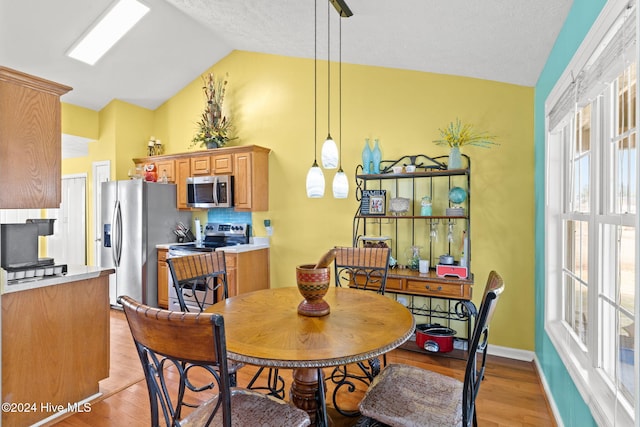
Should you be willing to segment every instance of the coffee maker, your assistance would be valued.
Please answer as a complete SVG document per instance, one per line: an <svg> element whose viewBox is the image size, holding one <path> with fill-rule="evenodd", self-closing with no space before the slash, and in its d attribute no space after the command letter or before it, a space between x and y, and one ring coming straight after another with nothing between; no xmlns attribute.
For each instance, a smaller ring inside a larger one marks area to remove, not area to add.
<svg viewBox="0 0 640 427"><path fill-rule="evenodd" d="M27 219L25 223L0 224L0 266L7 271L7 280L11 283L17 281L36 280L44 277L67 273L67 265L55 265L53 258L38 258L38 244L39 236L53 235L53 226L55 219Z"/></svg>

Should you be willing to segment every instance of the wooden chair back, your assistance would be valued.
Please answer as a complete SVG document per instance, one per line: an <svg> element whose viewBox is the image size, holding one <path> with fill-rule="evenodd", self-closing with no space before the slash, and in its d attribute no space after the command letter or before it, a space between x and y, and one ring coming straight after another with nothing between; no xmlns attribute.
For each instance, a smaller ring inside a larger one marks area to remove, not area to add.
<svg viewBox="0 0 640 427"><path fill-rule="evenodd" d="M219 394L213 404L207 405L212 409L209 421L222 409L223 426L231 426L230 381L227 369L227 356L224 325L224 320L221 315L210 313L191 313L173 312L150 307L142 304L127 296L119 296L118 301L123 307L144 372L150 399L152 426L159 426L161 415L166 426L176 426L180 418L185 395L188 390L195 392L201 391L191 387L198 382L189 380L192 371L202 376L202 369L207 371L208 386ZM178 389L177 395L171 390Z"/></svg>
<svg viewBox="0 0 640 427"><path fill-rule="evenodd" d="M178 298L181 310L185 312L191 311L185 301L184 295L194 296L199 312L205 311L207 296L213 292L213 303L228 298L228 288L225 256L224 251L218 252L206 252L166 259Z"/></svg>
<svg viewBox="0 0 640 427"><path fill-rule="evenodd" d="M390 248L374 247L356 248L358 247L336 247L335 268L335 278L336 286L345 286L367 290L372 290L384 294L389 265L390 253Z"/></svg>

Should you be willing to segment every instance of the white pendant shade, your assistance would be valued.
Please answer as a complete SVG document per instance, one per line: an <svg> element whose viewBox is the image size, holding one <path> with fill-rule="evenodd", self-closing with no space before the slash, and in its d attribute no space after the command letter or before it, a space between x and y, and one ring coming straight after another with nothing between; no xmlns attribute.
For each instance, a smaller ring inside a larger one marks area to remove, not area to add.
<svg viewBox="0 0 640 427"><path fill-rule="evenodd" d="M348 197L349 185L347 177L345 173L340 169L334 177L333 182L333 194L334 198L342 199Z"/></svg>
<svg viewBox="0 0 640 427"><path fill-rule="evenodd" d="M337 169L339 161L339 157L338 148L334 140L329 135L323 144L321 153L322 167L325 169Z"/></svg>
<svg viewBox="0 0 640 427"><path fill-rule="evenodd" d="M323 173L320 167L314 162L313 166L309 170L307 174L306 181L306 190L308 198L320 198L324 196L325 186L325 181Z"/></svg>

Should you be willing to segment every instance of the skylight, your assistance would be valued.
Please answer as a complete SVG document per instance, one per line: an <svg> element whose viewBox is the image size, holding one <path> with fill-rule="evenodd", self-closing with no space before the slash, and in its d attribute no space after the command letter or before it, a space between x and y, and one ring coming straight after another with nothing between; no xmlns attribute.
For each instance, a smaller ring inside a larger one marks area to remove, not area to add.
<svg viewBox="0 0 640 427"><path fill-rule="evenodd" d="M73 58L91 65L93 65L145 15L149 11L149 7L136 0L118 0L92 27L74 46L67 55Z"/></svg>

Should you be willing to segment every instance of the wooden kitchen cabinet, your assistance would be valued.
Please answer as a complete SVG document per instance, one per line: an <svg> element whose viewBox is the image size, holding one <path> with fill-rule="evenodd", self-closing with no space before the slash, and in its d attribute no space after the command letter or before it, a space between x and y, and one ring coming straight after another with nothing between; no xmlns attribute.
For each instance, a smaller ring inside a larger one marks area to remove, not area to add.
<svg viewBox="0 0 640 427"><path fill-rule="evenodd" d="M177 209L193 210L187 206L187 194L186 179L191 176L214 175L227 175L231 174L234 178L234 210L239 211L266 211L269 207L269 173L268 160L270 149L254 145L225 147L204 151L145 157L132 159L136 166L141 166L147 163L155 163L158 168L158 175L161 176L163 166L170 171L173 164L173 181L168 177L170 182L174 182L177 187Z"/></svg>
<svg viewBox="0 0 640 427"><path fill-rule="evenodd" d="M0 208L59 208L61 201L61 112L60 97L73 88L0 66L0 186L4 189L0 193Z"/></svg>
<svg viewBox="0 0 640 427"><path fill-rule="evenodd" d="M217 155L212 156L211 158L214 174L233 174L233 155L230 153L227 154Z"/></svg>
<svg viewBox="0 0 640 427"><path fill-rule="evenodd" d="M211 162L211 156L207 155L199 156L191 157L190 162L191 176L205 175L212 175L213 173Z"/></svg>
<svg viewBox="0 0 640 427"><path fill-rule="evenodd" d="M237 269L238 259L238 255L227 252L225 254L225 261L227 273L228 297L234 296L239 294L238 289Z"/></svg>
<svg viewBox="0 0 640 427"><path fill-rule="evenodd" d="M2 412L1 421L2 426L31 426L55 413L42 409L45 404L67 408L75 403L89 399L101 391L99 382L109 376L110 333L109 276L110 271L101 272L93 278L75 279L73 273L58 284L2 294L2 316L2 401L6 404L13 403L23 410Z"/></svg>
<svg viewBox="0 0 640 427"><path fill-rule="evenodd" d="M225 260L227 268L227 278L230 297L240 294L270 288L270 271L269 248L236 253L225 251Z"/></svg>
<svg viewBox="0 0 640 427"><path fill-rule="evenodd" d="M268 289L270 286L270 269L269 248L240 252L235 252L225 251L225 259L227 274L227 281L229 297L244 293L262 289ZM169 270L166 260L169 249L157 248L157 275L158 297L158 307L166 309L169 305L168 284Z"/></svg>
<svg viewBox="0 0 640 427"><path fill-rule="evenodd" d="M168 266L166 261L168 249L160 248L157 251L157 285L158 289L157 293L158 305L160 308L167 309L168 307L168 277L169 273Z"/></svg>
<svg viewBox="0 0 640 427"><path fill-rule="evenodd" d="M175 168L175 160L164 160L162 161L155 162L158 177L158 181L161 181L162 177L166 175L168 183L176 183Z"/></svg>
<svg viewBox="0 0 640 427"><path fill-rule="evenodd" d="M234 153L234 202L235 210L240 211L266 211L269 209L268 188L268 157L269 151L262 149L249 152Z"/></svg>
<svg viewBox="0 0 640 427"><path fill-rule="evenodd" d="M191 163L189 158L180 158L175 161L176 177L176 182L177 191L176 189L177 205L177 209L190 209L187 205L187 186L186 181L190 174L190 167Z"/></svg>

